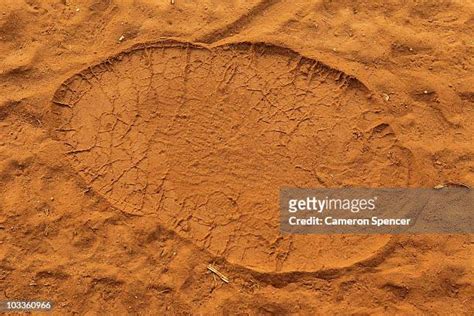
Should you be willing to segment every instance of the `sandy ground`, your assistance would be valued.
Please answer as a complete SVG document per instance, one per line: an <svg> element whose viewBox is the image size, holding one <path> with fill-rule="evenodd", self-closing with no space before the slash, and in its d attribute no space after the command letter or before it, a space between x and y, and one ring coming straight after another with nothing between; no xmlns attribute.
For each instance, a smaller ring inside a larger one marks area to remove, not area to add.
<svg viewBox="0 0 474 316"><path fill-rule="evenodd" d="M93 0L77 1L3 0L0 13L0 299L49 299L56 303L52 314L214 314L237 315L334 314L469 315L474 309L473 242L472 235L330 236L287 236L278 234L278 191L281 186L322 187L357 186L386 187L431 187L445 183L474 186L474 4L470 1L308 1L297 0L239 1L136 1ZM227 284L206 268L211 263L231 281Z"/></svg>

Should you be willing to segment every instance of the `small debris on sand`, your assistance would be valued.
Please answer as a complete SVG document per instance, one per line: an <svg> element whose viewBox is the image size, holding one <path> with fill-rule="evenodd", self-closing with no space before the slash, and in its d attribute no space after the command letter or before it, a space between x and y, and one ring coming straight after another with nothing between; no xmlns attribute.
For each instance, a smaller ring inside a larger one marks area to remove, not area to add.
<svg viewBox="0 0 474 316"><path fill-rule="evenodd" d="M210 263L207 267L207 269L217 275L223 282L228 283L229 283L229 281L228 277L223 274L217 270L218 269L211 264Z"/></svg>

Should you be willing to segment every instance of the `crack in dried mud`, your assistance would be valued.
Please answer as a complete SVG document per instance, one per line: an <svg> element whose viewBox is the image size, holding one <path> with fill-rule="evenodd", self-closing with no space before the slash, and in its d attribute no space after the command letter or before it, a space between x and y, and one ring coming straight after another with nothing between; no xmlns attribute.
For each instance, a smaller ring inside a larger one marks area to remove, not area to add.
<svg viewBox="0 0 474 316"><path fill-rule="evenodd" d="M333 179L367 178L374 170L387 169L379 183L407 183L410 175L410 153L400 146L395 133L388 124L373 127L365 117L376 103L367 88L356 78L285 48L261 43L242 43L210 48L189 43L164 41L139 45L86 69L67 80L56 92L53 101L58 120L53 136L65 144L67 156L75 168L91 187L119 209L133 215L157 214L161 225L219 257L259 273L306 271L333 274L371 259L386 251L389 236L292 236L279 234L278 207L279 188L283 186L310 187L341 185ZM400 155L406 163L399 163L395 166L386 158Z"/></svg>

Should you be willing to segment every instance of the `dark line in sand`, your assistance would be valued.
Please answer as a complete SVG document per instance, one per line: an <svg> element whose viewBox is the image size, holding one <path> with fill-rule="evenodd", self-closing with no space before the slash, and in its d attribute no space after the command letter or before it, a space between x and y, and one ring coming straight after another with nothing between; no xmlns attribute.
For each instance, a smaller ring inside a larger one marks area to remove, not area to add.
<svg viewBox="0 0 474 316"><path fill-rule="evenodd" d="M279 0L263 0L254 7L247 13L243 15L235 21L229 24L223 28L218 29L201 37L197 39L198 42L209 43L215 42L224 38L228 37L234 33L238 33L249 24L257 16L261 14L272 6L281 1Z"/></svg>

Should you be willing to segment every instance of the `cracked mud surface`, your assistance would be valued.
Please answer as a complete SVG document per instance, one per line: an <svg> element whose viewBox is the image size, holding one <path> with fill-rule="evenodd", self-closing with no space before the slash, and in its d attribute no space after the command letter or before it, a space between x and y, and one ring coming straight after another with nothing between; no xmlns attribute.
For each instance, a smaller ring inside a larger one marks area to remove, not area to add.
<svg viewBox="0 0 474 316"><path fill-rule="evenodd" d="M315 187L332 183L331 177L357 177L370 176L370 170L390 167L384 159L390 152L396 152L406 162L389 170L385 183L400 183L408 180L409 160L384 125L370 129L370 123L364 117L376 104L367 88L355 78L284 48L261 44L238 44L208 49L187 43L165 42L143 45L89 68L65 82L56 93L54 100L58 108L59 122L57 135L65 144L68 157L90 186L122 211L136 215L156 214L167 228L230 261L260 271L310 271L348 266L370 257L387 242L389 237L371 236L280 236L279 231L279 190L283 187ZM358 140L357 135L365 131L372 147Z"/></svg>

